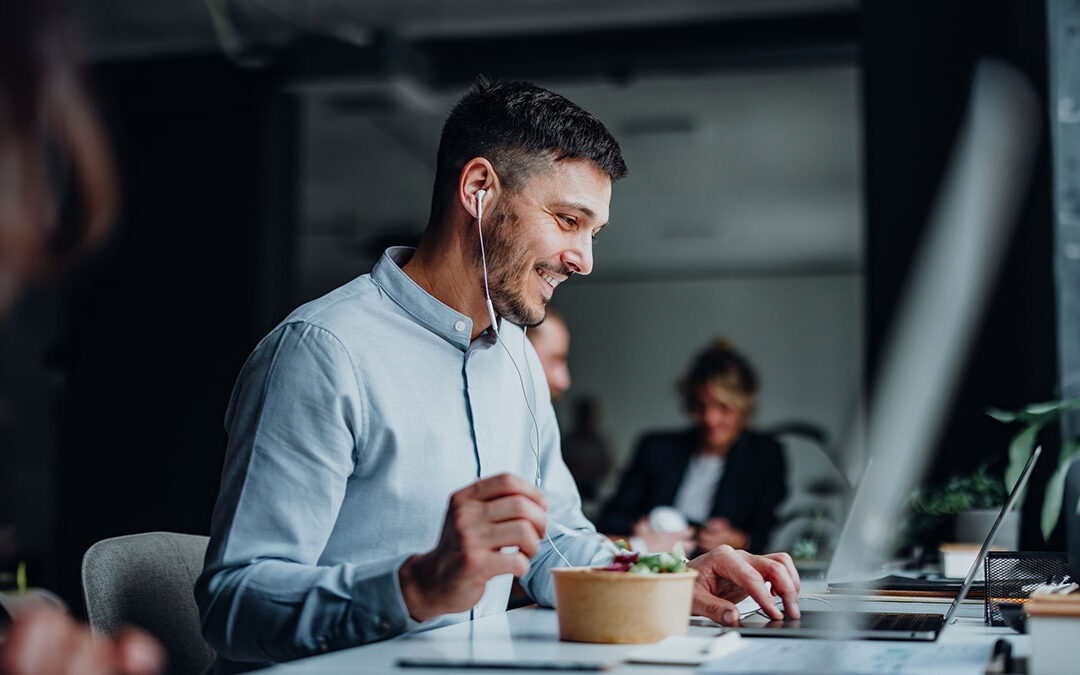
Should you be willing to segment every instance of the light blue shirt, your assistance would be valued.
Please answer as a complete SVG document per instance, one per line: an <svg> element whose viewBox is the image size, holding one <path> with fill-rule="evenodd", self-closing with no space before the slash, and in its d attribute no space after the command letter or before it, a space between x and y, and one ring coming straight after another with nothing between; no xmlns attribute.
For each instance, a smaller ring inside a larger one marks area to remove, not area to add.
<svg viewBox="0 0 1080 675"><path fill-rule="evenodd" d="M520 328L500 319L498 345L490 329L471 341L472 320L428 295L401 270L413 249L389 248L371 272L297 309L259 343L239 374L226 415L228 446L205 566L195 588L205 636L220 656L219 669L230 670L229 661L277 662L379 640L421 627L410 618L399 589L398 568L410 555L430 550L438 543L450 494L482 477L509 471L533 482L538 431L542 487L549 501L549 532L559 550L574 564L600 564L610 558L592 525L581 513L579 495L561 457L557 424L539 359ZM545 541L521 581L534 600L550 605L554 600L549 568L564 564ZM512 577L493 578L473 611L439 618L423 628L504 611ZM550 521L587 534L575 536L551 528Z"/></svg>

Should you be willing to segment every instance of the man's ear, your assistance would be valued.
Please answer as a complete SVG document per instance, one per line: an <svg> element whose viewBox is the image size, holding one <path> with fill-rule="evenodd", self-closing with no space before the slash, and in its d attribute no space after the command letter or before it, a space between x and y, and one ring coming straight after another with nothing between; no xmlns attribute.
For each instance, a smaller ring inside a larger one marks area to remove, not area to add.
<svg viewBox="0 0 1080 675"><path fill-rule="evenodd" d="M484 206L486 211L498 192L499 184L498 177L489 161L481 156L471 160L465 164L460 175L457 193L457 198L463 209L471 215L474 219L478 217L477 200L477 191L482 190L486 191Z"/></svg>

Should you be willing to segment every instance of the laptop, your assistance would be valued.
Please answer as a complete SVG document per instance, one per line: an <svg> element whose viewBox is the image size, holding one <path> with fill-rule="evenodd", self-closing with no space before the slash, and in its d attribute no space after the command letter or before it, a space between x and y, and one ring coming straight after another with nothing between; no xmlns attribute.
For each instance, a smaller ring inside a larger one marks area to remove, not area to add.
<svg viewBox="0 0 1080 675"><path fill-rule="evenodd" d="M1020 71L998 60L982 59L975 68L969 104L898 311L869 400L864 433L859 433L857 416L846 457L857 457L863 444L872 451L826 576L828 582L872 580L891 554L898 515L931 459L930 454L958 385L975 332L992 289L1029 180L1039 134L1041 115L1035 93ZM934 640L959 607L1006 510L1014 504L1034 466L1036 452L1015 486L946 617L936 614L912 619L910 614L877 619L847 612L802 613L800 621L779 621L765 627L739 627L740 634L776 637L850 637L913 640ZM896 623L914 621L914 625L875 627L880 620Z"/></svg>
<svg viewBox="0 0 1080 675"><path fill-rule="evenodd" d="M1042 450L1040 445L1034 451L992 526L946 615L936 614L863 612L826 612L802 611L800 619L773 620L761 626L745 626L733 629L745 636L830 638L838 636L838 630L844 638L928 641L936 640L942 628L950 623L967 595L1007 513L1014 507L1027 484Z"/></svg>

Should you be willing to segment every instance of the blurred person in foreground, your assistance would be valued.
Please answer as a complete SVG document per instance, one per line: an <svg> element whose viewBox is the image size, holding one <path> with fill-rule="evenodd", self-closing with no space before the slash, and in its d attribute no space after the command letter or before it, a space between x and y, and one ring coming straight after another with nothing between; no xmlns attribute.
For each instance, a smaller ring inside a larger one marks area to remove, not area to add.
<svg viewBox="0 0 1080 675"><path fill-rule="evenodd" d="M514 575L538 604L553 605L552 566L608 564L612 547L582 515L578 493L560 455L558 429L543 370L522 329L539 324L557 287L573 275L591 272L593 239L607 223L612 183L627 173L617 142L596 118L563 97L525 82L489 82L481 78L453 108L440 137L429 223L418 248L390 247L371 271L296 310L258 344L240 373L226 413L228 445L205 567L195 587L205 635L218 654L217 670L248 669L505 611ZM785 610L798 617L798 576L789 555L752 556L723 545L688 563L698 571L692 611L732 624L739 622L735 603L750 595L775 619L783 617L765 584L784 598Z"/></svg>
<svg viewBox="0 0 1080 675"><path fill-rule="evenodd" d="M585 500L593 499L610 469L610 457L605 439L598 433L598 406L595 400L587 397L575 402L570 430L562 438L563 458L573 477L580 495ZM568 362L570 335L567 325L561 314L549 306L545 320L538 325L529 329L527 334L538 356L547 381L552 403L556 402L569 388L572 382Z"/></svg>
<svg viewBox="0 0 1080 675"><path fill-rule="evenodd" d="M726 340L717 340L696 355L678 388L684 407L694 423L691 428L673 432L654 432L643 435L617 490L602 512L599 525L603 532L630 534L639 538L649 550L666 550L674 542L693 538L698 550L708 550L723 544L753 552L763 551L778 520L776 510L787 494L785 462L781 446L775 440L746 428L752 418L759 387L758 376L748 360ZM663 505L678 510L692 526L673 532L659 531L649 513Z"/></svg>
<svg viewBox="0 0 1080 675"><path fill-rule="evenodd" d="M84 254L99 244L110 228L115 195L113 172L104 134L81 85L67 15L58 4L42 0L0 3L0 327L15 307L20 291L27 283L56 277ZM12 596L12 617L0 606L0 627L9 622L6 637L0 640L0 672L9 675L97 674L120 673L139 675L160 672L164 663L163 651L152 637L131 628L108 638L100 638L58 609L34 601L32 591Z"/></svg>

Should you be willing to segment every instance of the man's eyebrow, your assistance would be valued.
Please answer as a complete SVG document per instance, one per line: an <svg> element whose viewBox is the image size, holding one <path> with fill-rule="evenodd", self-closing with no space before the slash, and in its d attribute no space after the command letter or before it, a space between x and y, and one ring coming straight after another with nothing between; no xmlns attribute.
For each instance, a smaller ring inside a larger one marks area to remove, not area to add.
<svg viewBox="0 0 1080 675"><path fill-rule="evenodd" d="M596 215L594 211L584 204L579 202L561 202L554 204L554 208L561 209L577 210L590 218L595 218Z"/></svg>

